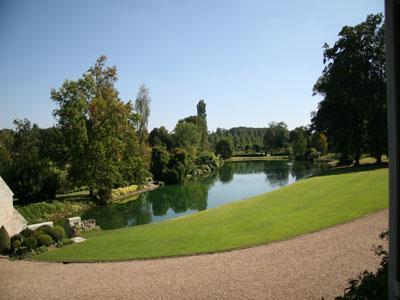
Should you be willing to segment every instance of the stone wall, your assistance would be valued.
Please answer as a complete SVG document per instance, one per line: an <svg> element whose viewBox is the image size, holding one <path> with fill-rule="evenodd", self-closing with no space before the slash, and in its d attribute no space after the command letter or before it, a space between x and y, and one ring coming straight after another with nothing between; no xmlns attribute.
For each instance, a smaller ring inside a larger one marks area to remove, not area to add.
<svg viewBox="0 0 400 300"><path fill-rule="evenodd" d="M5 227L9 235L11 236L18 233L27 226L27 221L23 217L13 206L13 193L11 190L0 176L0 227L3 226Z"/></svg>

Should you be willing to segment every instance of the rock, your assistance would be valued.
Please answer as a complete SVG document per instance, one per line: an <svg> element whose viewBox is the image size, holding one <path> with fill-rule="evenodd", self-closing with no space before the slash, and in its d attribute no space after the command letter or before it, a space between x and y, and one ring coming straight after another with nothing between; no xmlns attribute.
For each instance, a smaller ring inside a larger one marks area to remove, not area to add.
<svg viewBox="0 0 400 300"><path fill-rule="evenodd" d="M74 242L72 243L80 243L86 241L86 239L81 237L75 237L70 239Z"/></svg>

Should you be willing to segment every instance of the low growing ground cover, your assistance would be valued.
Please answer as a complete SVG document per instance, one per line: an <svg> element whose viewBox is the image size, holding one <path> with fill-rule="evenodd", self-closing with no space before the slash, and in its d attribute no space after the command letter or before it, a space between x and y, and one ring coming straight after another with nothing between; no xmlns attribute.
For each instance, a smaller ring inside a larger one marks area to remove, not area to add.
<svg viewBox="0 0 400 300"><path fill-rule="evenodd" d="M357 167L346 167L329 170L317 176L310 177L278 190L191 215L156 223L117 230L90 232L86 236L88 241L38 255L37 260L85 261L118 260L170 256L219 251L266 243L312 232L360 217L388 207L388 172L386 167L371 165Z"/></svg>

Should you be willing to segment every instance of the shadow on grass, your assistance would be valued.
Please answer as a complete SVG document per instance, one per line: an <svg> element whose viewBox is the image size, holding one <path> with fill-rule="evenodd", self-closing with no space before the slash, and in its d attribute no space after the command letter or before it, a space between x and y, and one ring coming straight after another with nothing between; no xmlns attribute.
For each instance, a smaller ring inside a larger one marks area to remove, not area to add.
<svg viewBox="0 0 400 300"><path fill-rule="evenodd" d="M385 162L377 164L375 163L368 164L364 164L357 166L349 165L351 166L339 166L328 169L325 170L320 173L314 175L309 178L314 177L327 176L344 174L360 172L369 171L386 168L388 167L388 163L386 162Z"/></svg>

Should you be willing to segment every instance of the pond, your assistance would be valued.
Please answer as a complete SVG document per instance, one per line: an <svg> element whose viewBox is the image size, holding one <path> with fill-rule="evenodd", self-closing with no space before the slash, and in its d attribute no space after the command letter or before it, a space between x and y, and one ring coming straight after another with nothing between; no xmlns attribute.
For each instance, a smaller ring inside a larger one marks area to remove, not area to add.
<svg viewBox="0 0 400 300"><path fill-rule="evenodd" d="M322 166L303 162L291 162L283 161L259 161L229 162L216 172L207 177L179 185L167 185L158 189L141 194L132 200L125 203L102 207L96 207L83 213L82 219L94 218L99 226L105 230L150 223L185 215L190 214L263 193L285 186L305 177L309 176L320 170Z"/></svg>

